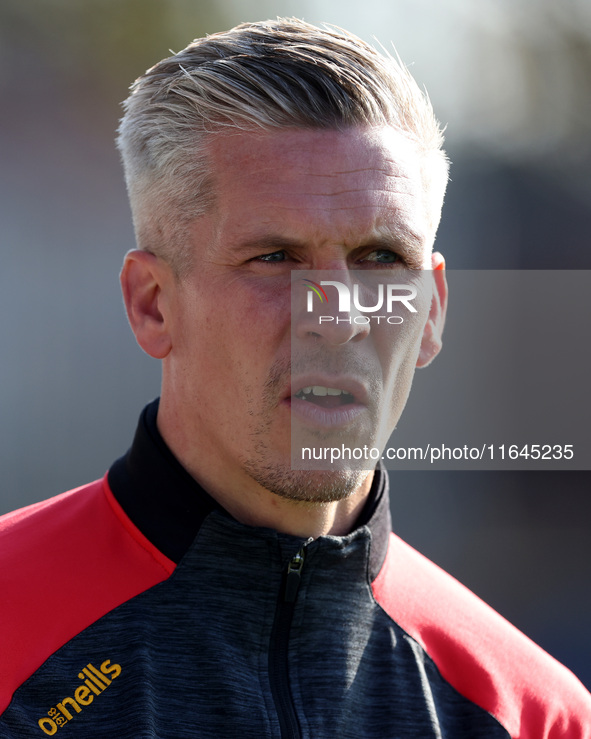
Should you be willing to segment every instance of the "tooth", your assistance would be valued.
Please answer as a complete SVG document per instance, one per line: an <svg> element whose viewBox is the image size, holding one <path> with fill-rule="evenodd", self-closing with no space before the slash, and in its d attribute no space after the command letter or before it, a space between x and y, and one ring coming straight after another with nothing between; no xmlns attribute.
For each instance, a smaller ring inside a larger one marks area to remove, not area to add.
<svg viewBox="0 0 591 739"><path fill-rule="evenodd" d="M331 396L336 396L341 395L343 391L339 389L333 388L327 388L327 394Z"/></svg>
<svg viewBox="0 0 591 739"><path fill-rule="evenodd" d="M305 394L310 394L312 391L312 387L310 386L308 387L303 388L302 392Z"/></svg>
<svg viewBox="0 0 591 739"><path fill-rule="evenodd" d="M322 386L313 386L312 388L312 392L314 396L325 396L329 393L328 392L327 388Z"/></svg>

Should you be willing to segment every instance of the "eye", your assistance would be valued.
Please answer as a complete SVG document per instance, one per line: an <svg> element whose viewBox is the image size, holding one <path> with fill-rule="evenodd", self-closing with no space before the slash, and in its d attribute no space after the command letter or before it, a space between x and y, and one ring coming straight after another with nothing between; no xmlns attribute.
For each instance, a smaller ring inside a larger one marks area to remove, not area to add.
<svg viewBox="0 0 591 739"><path fill-rule="evenodd" d="M254 261L259 261L269 263L273 263L282 262L286 260L287 256L284 250L279 250L268 254L264 254L254 258Z"/></svg>
<svg viewBox="0 0 591 739"><path fill-rule="evenodd" d="M396 253L387 249L376 249L368 254L359 261L362 262L372 262L378 264L383 264L388 265L397 263L402 261L400 256Z"/></svg>

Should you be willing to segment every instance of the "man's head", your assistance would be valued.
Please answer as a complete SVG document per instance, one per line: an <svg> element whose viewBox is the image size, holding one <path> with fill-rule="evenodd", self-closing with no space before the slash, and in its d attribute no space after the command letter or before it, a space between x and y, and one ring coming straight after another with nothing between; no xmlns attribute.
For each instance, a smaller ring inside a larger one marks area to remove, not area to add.
<svg viewBox="0 0 591 739"><path fill-rule="evenodd" d="M135 82L126 104L118 141L124 164L138 247L167 259L180 277L186 272L193 258L186 239L187 224L213 206L216 198L216 179L208 154L208 144L217 135L230 131L267 132L290 129L346 130L355 127L391 127L408 136L424 159L424 180L435 180L442 197L447 179L447 161L441 149L443 136L430 104L408 71L393 57L383 55L357 37L339 29L320 29L295 18L240 25L231 30L196 40L179 53L156 64Z"/></svg>
<svg viewBox="0 0 591 739"><path fill-rule="evenodd" d="M291 273L295 270L325 270L346 276L353 270L383 274L385 280L442 266L442 259L431 254L447 179L447 163L441 149L441 133L427 100L401 65L344 32L323 31L295 20L248 25L192 43L185 51L153 67L135 84L121 128L120 138L140 250L128 254L121 278L126 304L135 337L148 354L164 360L159 426L180 461L214 495L237 489L243 498L261 503L267 490L286 499L322 502L344 499L362 486L367 473L335 471L319 473L290 469L291 420L307 436L329 442L343 438L370 439L394 428L406 400L415 366L426 364L437 353L445 306L445 284L441 276L423 308L422 321L408 321L395 334L386 326L340 323L312 325L307 315L292 316L290 300ZM318 400L326 388L337 399L331 407ZM309 386L319 389L302 399L302 390ZM221 500L239 519L242 513Z"/></svg>

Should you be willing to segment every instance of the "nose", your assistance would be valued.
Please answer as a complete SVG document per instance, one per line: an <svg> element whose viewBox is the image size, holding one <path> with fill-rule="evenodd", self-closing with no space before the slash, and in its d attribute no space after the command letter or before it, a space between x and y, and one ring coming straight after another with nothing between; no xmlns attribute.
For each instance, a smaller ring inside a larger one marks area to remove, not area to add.
<svg viewBox="0 0 591 739"><path fill-rule="evenodd" d="M302 278L299 285L294 285L292 310L293 332L297 339L321 341L334 346L361 341L370 335L370 317L360 312L351 299L353 288L351 279L347 272L339 272L337 277L336 273L322 275L320 279L317 272L315 280Z"/></svg>

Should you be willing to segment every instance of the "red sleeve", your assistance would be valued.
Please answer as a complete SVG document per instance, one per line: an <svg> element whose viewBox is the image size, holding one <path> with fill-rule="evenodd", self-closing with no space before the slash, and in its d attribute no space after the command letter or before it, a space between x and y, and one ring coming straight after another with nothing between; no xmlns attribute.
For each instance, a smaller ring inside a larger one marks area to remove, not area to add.
<svg viewBox="0 0 591 739"><path fill-rule="evenodd" d="M591 695L571 672L536 645L465 587L393 534L386 559L373 585L376 600L395 622L422 646L437 666L443 678L461 694L496 717L514 739L591 739Z"/></svg>
<svg viewBox="0 0 591 739"><path fill-rule="evenodd" d="M0 614L0 714L7 708L14 691L58 649L89 625L122 603L167 578L176 566L152 545L128 519L112 495L105 475L104 479L0 518L0 550L2 557L0 576L1 609Z"/></svg>

